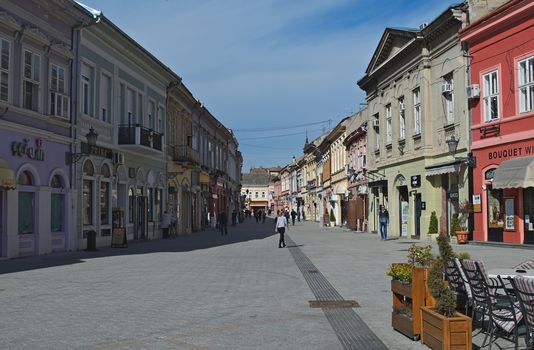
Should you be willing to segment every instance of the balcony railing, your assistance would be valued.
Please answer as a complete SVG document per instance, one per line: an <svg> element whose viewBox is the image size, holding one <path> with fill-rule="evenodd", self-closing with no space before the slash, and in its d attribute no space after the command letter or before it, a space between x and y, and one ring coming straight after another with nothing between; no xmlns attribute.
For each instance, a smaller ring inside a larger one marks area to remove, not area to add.
<svg viewBox="0 0 534 350"><path fill-rule="evenodd" d="M119 125L118 130L118 140L119 144L124 145L135 145L140 146L140 150L144 150L157 151L161 152L163 149L163 135L145 127L138 125Z"/></svg>
<svg viewBox="0 0 534 350"><path fill-rule="evenodd" d="M199 152L191 148L190 146L181 145L179 146L168 146L168 152L171 157L173 161L180 162L198 164L199 162Z"/></svg>

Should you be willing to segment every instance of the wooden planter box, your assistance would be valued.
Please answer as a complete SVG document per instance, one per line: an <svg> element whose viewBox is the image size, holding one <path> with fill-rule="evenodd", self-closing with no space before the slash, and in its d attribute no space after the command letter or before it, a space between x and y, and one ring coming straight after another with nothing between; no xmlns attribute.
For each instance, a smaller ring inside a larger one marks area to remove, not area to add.
<svg viewBox="0 0 534 350"><path fill-rule="evenodd" d="M397 280L391 280L391 287L393 303L392 318L392 327L403 334L415 340L421 335L421 319L420 306L433 306L435 303L429 292L426 281L427 281L428 272L428 268L414 268L412 275L412 284L404 284Z"/></svg>
<svg viewBox="0 0 534 350"><path fill-rule="evenodd" d="M460 313L456 313L455 317L446 317L433 311L431 308L422 306L421 311L422 327L421 342L434 350L440 349L447 350L451 349L458 350L472 350L472 319Z"/></svg>

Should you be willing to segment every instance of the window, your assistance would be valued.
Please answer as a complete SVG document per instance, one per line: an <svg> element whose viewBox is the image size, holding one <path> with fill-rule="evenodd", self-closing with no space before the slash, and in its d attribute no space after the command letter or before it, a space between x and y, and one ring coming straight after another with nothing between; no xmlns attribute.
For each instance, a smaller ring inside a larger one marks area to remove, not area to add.
<svg viewBox="0 0 534 350"><path fill-rule="evenodd" d="M62 179L59 175L54 175L51 181L50 187L52 192L51 195L51 231L54 232L63 231L63 223L64 201L64 195L61 193L64 187Z"/></svg>
<svg viewBox="0 0 534 350"><path fill-rule="evenodd" d="M155 129L155 125L154 118L156 111L155 103L153 101L149 101L148 116L148 127L153 130Z"/></svg>
<svg viewBox="0 0 534 350"><path fill-rule="evenodd" d="M127 121L128 125L136 124L135 109L136 111L136 103L135 99L136 95L135 91L129 88L127 88Z"/></svg>
<svg viewBox="0 0 534 350"><path fill-rule="evenodd" d="M93 194L93 179L83 179L82 198L82 209L83 225L93 225L93 205L94 201ZM93 165L90 161L86 161L83 168L84 176L94 176L94 169Z"/></svg>
<svg viewBox="0 0 534 350"><path fill-rule="evenodd" d="M24 52L24 63L23 86L23 107L35 111L39 111L39 100L40 78L40 56L30 51L26 50Z"/></svg>
<svg viewBox="0 0 534 350"><path fill-rule="evenodd" d="M534 56L527 59L519 62L519 88L520 110L521 113L525 112L534 111Z"/></svg>
<svg viewBox="0 0 534 350"><path fill-rule="evenodd" d="M144 124L143 113L143 95L140 93L138 93L137 100L137 115L139 122L140 123ZM142 125L144 126L146 125Z"/></svg>
<svg viewBox="0 0 534 350"><path fill-rule="evenodd" d="M155 200L155 217L159 220L161 221L161 216L163 203L162 198L162 189L156 189L155 192L156 195Z"/></svg>
<svg viewBox="0 0 534 350"><path fill-rule="evenodd" d="M158 117L157 123L158 123L156 132L157 131L161 133L163 133L163 121L164 109L160 107L158 107L158 113L157 117Z"/></svg>
<svg viewBox="0 0 534 350"><path fill-rule="evenodd" d="M32 234L34 231L34 217L35 209L34 196L34 192L24 191L23 187L19 189L18 217L18 234ZM25 171L20 174L17 182L20 186L33 186L33 176L27 171Z"/></svg>
<svg viewBox="0 0 534 350"><path fill-rule="evenodd" d="M100 223L103 225L110 225L110 184L109 180L111 176L111 172L108 165L104 164L101 170L102 179L100 183Z"/></svg>
<svg viewBox="0 0 534 350"><path fill-rule="evenodd" d="M421 109L420 92L420 88L417 88L413 90L413 94L414 114L414 135L420 135L421 133Z"/></svg>
<svg viewBox="0 0 534 350"><path fill-rule="evenodd" d="M135 200L134 194L134 190L135 189L131 188L129 190L129 199L128 197L129 203L129 212L128 221L129 223L133 223L134 219L134 198Z"/></svg>
<svg viewBox="0 0 534 350"><path fill-rule="evenodd" d="M265 196L265 192L262 192L262 198L266 197Z"/></svg>
<svg viewBox="0 0 534 350"><path fill-rule="evenodd" d="M193 126L192 131L192 147L194 150L198 150L198 131L195 126L194 128Z"/></svg>
<svg viewBox="0 0 534 350"><path fill-rule="evenodd" d="M402 98L399 98L399 138L400 140L404 140L406 136L406 127L405 108L404 97L400 97Z"/></svg>
<svg viewBox="0 0 534 350"><path fill-rule="evenodd" d="M491 121L499 118L499 96L498 75L497 71L493 71L488 73L483 76L483 84L484 118L485 121Z"/></svg>
<svg viewBox="0 0 534 350"><path fill-rule="evenodd" d="M255 198L258 198L259 193L257 192L255 192Z"/></svg>
<svg viewBox="0 0 534 350"><path fill-rule="evenodd" d="M375 151L378 151L380 148L380 144L381 140L380 135L380 128L381 127L377 126L374 127L375 141ZM376 122L379 126L379 114L378 113L373 116L373 122L376 121Z"/></svg>
<svg viewBox="0 0 534 350"><path fill-rule="evenodd" d="M55 116L66 118L69 118L69 98L66 94L66 87L65 68L52 64L50 72L50 115Z"/></svg>
<svg viewBox="0 0 534 350"><path fill-rule="evenodd" d="M445 108L447 124L453 124L455 120L454 115L454 98L453 87L454 89L453 80L453 76L451 72L450 74L444 76L444 80L442 89L445 102Z"/></svg>
<svg viewBox="0 0 534 350"><path fill-rule="evenodd" d="M82 110L83 114L88 115L93 115L93 101L92 86L93 72L93 68L83 62L81 73L81 102Z"/></svg>
<svg viewBox="0 0 534 350"><path fill-rule="evenodd" d="M111 110L111 95L112 91L111 84L111 77L106 74L102 74L100 82L100 117L102 121L107 122L111 122L110 112Z"/></svg>
<svg viewBox="0 0 534 350"><path fill-rule="evenodd" d="M148 206L147 210L148 220L149 222L153 222L154 220L154 189L152 188L148 188L147 197L148 195Z"/></svg>
<svg viewBox="0 0 534 350"><path fill-rule="evenodd" d="M392 142L392 121L391 108L391 104L387 104L389 105L386 105L386 144L391 144Z"/></svg>
<svg viewBox="0 0 534 350"><path fill-rule="evenodd" d="M8 102L9 92L9 75L10 53L10 44L7 40L0 39L0 56L1 54L0 63L0 100Z"/></svg>

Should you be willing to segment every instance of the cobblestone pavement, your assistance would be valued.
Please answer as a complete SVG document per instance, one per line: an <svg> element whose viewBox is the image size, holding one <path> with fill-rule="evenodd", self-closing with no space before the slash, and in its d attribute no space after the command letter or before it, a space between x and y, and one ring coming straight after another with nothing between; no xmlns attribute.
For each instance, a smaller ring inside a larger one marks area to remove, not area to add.
<svg viewBox="0 0 534 350"><path fill-rule="evenodd" d="M0 336L2 349L339 349L345 348L328 318L320 308L310 308L308 301L316 299L291 253L291 249L279 249L272 223L257 224L251 220L229 229L229 235L222 237L213 229L170 240L150 241L132 244L127 248L106 248L96 252L63 253L0 262ZM384 273L388 265L405 259L410 240L394 240L382 242L374 235L357 233L342 229L322 229L312 223L299 223L289 229L288 236L343 299L357 301L361 307L343 310L355 313L389 349L421 349L425 347L392 330L390 325L391 301L388 278ZM455 250L470 252L474 258L482 259L489 269L501 266L510 266L534 255L533 250L467 245Z"/></svg>

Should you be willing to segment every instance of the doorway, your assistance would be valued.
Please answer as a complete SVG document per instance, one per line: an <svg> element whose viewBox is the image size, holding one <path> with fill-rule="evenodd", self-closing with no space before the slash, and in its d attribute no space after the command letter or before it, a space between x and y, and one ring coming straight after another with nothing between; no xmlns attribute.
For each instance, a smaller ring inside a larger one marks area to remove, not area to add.
<svg viewBox="0 0 534 350"><path fill-rule="evenodd" d="M534 244L534 188L531 187L523 189L524 213L524 244Z"/></svg>
<svg viewBox="0 0 534 350"><path fill-rule="evenodd" d="M499 189L493 189L491 185L487 185L487 210L488 232L488 241L501 242L503 241L504 224L502 202L503 204L503 191Z"/></svg>
<svg viewBox="0 0 534 350"><path fill-rule="evenodd" d="M414 238L419 239L421 235L421 226L420 222L422 211L422 205L421 194L419 193L415 193L415 219L414 217L415 227Z"/></svg>
<svg viewBox="0 0 534 350"><path fill-rule="evenodd" d="M408 221L409 215L408 186L400 186L396 188L398 188L399 196L399 231L401 237L408 237Z"/></svg>
<svg viewBox="0 0 534 350"><path fill-rule="evenodd" d="M135 198L135 204L134 227L134 239L147 239L147 209L147 197L143 195L143 190L141 186L137 190L137 195Z"/></svg>

